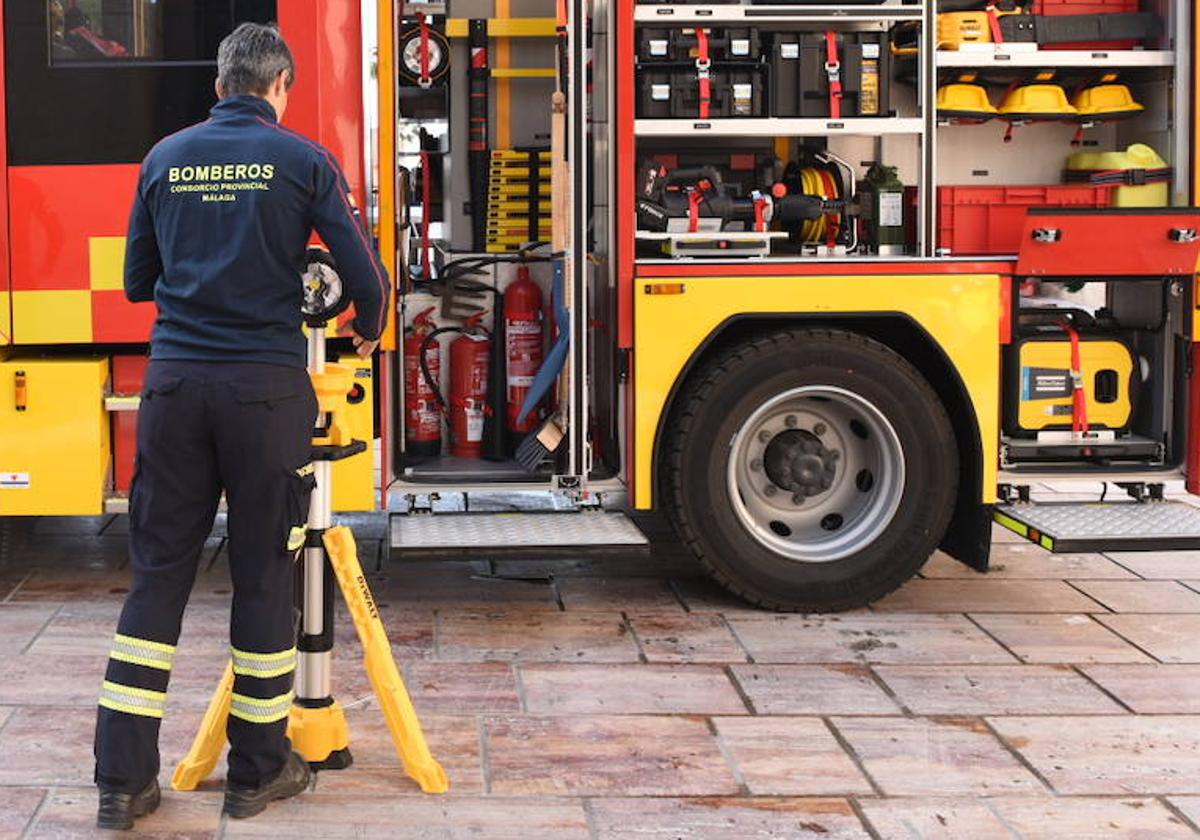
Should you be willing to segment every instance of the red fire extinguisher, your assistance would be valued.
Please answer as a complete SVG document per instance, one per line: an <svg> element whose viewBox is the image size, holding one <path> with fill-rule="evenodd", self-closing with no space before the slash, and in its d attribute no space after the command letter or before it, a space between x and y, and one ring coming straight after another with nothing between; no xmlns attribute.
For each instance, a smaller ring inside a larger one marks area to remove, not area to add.
<svg viewBox="0 0 1200 840"><path fill-rule="evenodd" d="M484 420L487 409L487 393L490 341L486 332L479 325L481 313L466 320L462 334L450 344L450 375L449 406L452 435L451 454L457 457L470 458L481 458Z"/></svg>
<svg viewBox="0 0 1200 840"><path fill-rule="evenodd" d="M536 429L541 423L540 411L532 411L519 423L517 419L536 373L542 364L544 352L543 338L542 293L538 286L530 277L528 266L518 266L516 279L504 291L504 308L507 361L507 391L506 395L507 429L514 434L526 434Z"/></svg>
<svg viewBox="0 0 1200 840"><path fill-rule="evenodd" d="M430 307L416 316L404 342L405 433L406 453L415 457L435 457L441 454L441 416L439 396L421 371L422 345L424 349L425 365L434 381L440 381L441 347L436 340L425 345L425 339L435 326L429 317L436 307Z"/></svg>

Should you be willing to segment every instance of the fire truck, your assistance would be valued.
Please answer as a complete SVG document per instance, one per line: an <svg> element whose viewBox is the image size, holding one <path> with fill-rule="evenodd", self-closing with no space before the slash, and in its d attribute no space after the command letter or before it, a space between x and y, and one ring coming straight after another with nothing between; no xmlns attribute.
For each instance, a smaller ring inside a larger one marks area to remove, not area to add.
<svg viewBox="0 0 1200 840"><path fill-rule="evenodd" d="M1194 4L1183 0L972 2L968 0L736 0L441 0L411 4L402 0L32 0L3 5L0 71L0 516L95 515L125 511L134 470L136 415L155 306L126 302L121 288L125 225L140 161L157 139L204 118L213 101L216 44L239 20L278 21L299 65L285 124L327 146L342 163L395 284L382 354L362 362L334 338L328 354L354 368L348 422L374 453L335 465L335 508L390 511L393 550L472 553L646 543L628 514L658 509L713 577L762 607L819 611L861 606L902 585L936 549L986 571L994 522L1052 551L1200 547L1200 511L1169 491L1200 493L1197 258ZM336 291L338 269L316 251L296 280ZM1063 482L1080 493L1049 504L1036 491Z"/></svg>

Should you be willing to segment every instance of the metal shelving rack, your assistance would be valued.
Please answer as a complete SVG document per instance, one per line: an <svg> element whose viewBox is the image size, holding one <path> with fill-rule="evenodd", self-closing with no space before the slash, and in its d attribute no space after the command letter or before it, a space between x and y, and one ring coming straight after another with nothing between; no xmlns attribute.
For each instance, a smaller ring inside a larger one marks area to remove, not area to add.
<svg viewBox="0 0 1200 840"><path fill-rule="evenodd" d="M934 102L939 76L957 69L975 71L1107 69L1135 71L1141 79L1157 77L1165 83L1154 101L1146 101L1146 133L1169 135L1158 150L1175 169L1171 203L1179 207L1192 201L1191 184L1192 151L1190 146L1191 90L1194 59L1189 45L1194 5L1186 0L1162 0L1143 4L1143 9L1158 5L1156 10L1163 18L1164 34L1158 48L1061 50L1039 49L1030 44L970 45L965 49L931 51L929 73L934 82L926 92L930 97L930 114L934 124L929 133L930 164L927 192L931 199L927 207L931 239L936 238L939 176L937 150L946 126L937 122ZM930 9L926 27L936 24L936 11ZM1162 128L1156 128L1155 121L1161 122Z"/></svg>
<svg viewBox="0 0 1200 840"><path fill-rule="evenodd" d="M877 6L740 5L727 3L708 5L640 4L634 6L633 23L667 25L743 24L764 27L774 24L821 24L840 29L888 29L900 22L920 22L919 54L921 58L917 79L916 116L819 118L635 119L634 139L685 137L820 137L859 136L863 137L914 136L919 146L917 184L920 209L917 215L917 256L932 254L931 235L935 229L929 226L933 196L927 188L933 163L932 140L936 127L931 81L936 78L932 61L933 45L932 4L902 4L890 0Z"/></svg>

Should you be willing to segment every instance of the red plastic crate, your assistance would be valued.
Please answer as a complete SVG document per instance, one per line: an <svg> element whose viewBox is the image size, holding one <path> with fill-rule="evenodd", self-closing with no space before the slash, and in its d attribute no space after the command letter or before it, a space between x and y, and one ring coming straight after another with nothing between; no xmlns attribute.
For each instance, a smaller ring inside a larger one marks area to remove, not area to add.
<svg viewBox="0 0 1200 840"><path fill-rule="evenodd" d="M1031 207L1080 207L1101 208L1110 206L1111 190L1107 186L1081 185L965 186L943 186L938 188L938 247L957 255L1008 255L1018 253L1027 209Z"/></svg>

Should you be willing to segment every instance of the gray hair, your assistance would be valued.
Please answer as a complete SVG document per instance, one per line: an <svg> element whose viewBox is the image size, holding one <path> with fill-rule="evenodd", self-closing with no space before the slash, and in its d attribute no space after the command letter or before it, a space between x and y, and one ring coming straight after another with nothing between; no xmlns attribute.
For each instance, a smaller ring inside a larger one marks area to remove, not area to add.
<svg viewBox="0 0 1200 840"><path fill-rule="evenodd" d="M295 65L292 53L276 26L252 23L242 23L220 42L217 55L218 80L224 87L227 95L252 94L265 95L281 72L287 71L287 87L295 81Z"/></svg>

